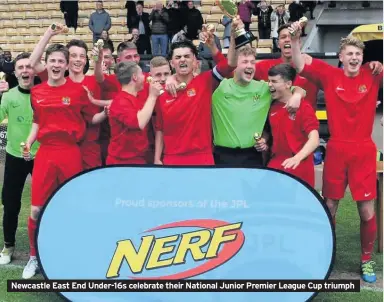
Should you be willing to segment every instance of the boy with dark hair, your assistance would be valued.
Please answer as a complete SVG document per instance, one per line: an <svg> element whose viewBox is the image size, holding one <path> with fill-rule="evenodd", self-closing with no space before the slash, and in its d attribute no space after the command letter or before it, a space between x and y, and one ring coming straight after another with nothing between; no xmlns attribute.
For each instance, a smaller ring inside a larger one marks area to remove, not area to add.
<svg viewBox="0 0 384 302"><path fill-rule="evenodd" d="M30 244L30 258L23 272L23 278L27 279L34 276L38 267L36 258L35 239L36 222L42 208L50 196L58 187L63 182L83 170L81 151L78 145L85 133L86 127L85 121L92 121L94 114L89 105L87 93L81 84L72 81L64 76L65 72L68 67L70 53L67 48L59 44L52 44L46 51L46 69L48 73L48 81L34 87L31 91L31 101L34 114L31 131L25 143L25 150L22 155L26 159L30 159L29 151L36 140L41 144L35 158L32 187L31 212L28 223L28 229Z"/></svg>
<svg viewBox="0 0 384 302"><path fill-rule="evenodd" d="M284 171L296 176L314 188L315 182L314 162L311 155L319 145L319 135L318 131L319 123L316 117L315 112L311 106L307 101L302 100L295 116L290 115L285 108L288 99L292 97L291 88L296 76L296 72L294 68L288 64L280 64L271 68L268 73L269 77L269 89L274 101L271 106L269 114L269 119L273 139L272 150L272 156L270 161L268 167Z"/></svg>
<svg viewBox="0 0 384 302"><path fill-rule="evenodd" d="M23 190L27 176L32 173L35 155L39 145L37 142L33 144L30 151L31 155L31 160L27 161L23 159L20 147L20 143L26 140L30 132L32 125L33 115L30 98L30 90L34 84L34 72L29 62L30 53L20 53L15 60L15 74L18 81L19 85L4 93L1 104L0 111L0 122L8 117L6 155L4 173L4 179L2 191L4 248L0 254L0 264L4 265L10 263L15 249L15 240L18 223L18 217L21 207L21 199Z"/></svg>
<svg viewBox="0 0 384 302"><path fill-rule="evenodd" d="M68 67L70 80L76 83L80 83L85 86L91 92L95 99L101 99L101 94L100 88L94 76L84 75L83 71L87 61L87 56L88 48L85 42L81 40L73 39L66 46L69 51L69 63ZM101 153L100 146L98 142L100 129L100 124L88 123L85 136L80 145L83 161L83 165L85 169L90 169L96 167L101 166ZM35 48L31 56L31 64L42 80L47 80L47 73L46 69L40 60L45 48L52 37L62 32L65 26L56 23L56 31L49 27ZM96 114L100 113L102 111L100 107L104 107L105 104L92 104L87 97L89 109Z"/></svg>

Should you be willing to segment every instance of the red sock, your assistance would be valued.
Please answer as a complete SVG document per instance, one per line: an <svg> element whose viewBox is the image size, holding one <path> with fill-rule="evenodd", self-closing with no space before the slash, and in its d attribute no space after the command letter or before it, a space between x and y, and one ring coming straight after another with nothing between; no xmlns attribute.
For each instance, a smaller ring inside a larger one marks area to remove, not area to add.
<svg viewBox="0 0 384 302"><path fill-rule="evenodd" d="M361 248L362 252L361 259L362 263L370 260L376 238L377 232L376 216L374 214L373 216L370 220L366 221L361 221L360 230Z"/></svg>
<svg viewBox="0 0 384 302"><path fill-rule="evenodd" d="M33 220L30 216L28 219L28 231L30 247L30 256L36 256L35 241L36 222L36 220Z"/></svg>

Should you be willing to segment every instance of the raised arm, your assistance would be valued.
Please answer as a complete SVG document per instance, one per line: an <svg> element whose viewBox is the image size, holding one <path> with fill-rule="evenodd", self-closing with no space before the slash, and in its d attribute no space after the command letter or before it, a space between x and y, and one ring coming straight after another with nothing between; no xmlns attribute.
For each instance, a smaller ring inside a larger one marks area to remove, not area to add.
<svg viewBox="0 0 384 302"><path fill-rule="evenodd" d="M43 63L42 65L41 58L47 45L52 37L65 31L65 26L61 24L56 24L56 30L52 30L50 25L49 27L41 38L37 45L35 47L30 57L30 63L32 67L36 73L40 73L44 71L45 67Z"/></svg>
<svg viewBox="0 0 384 302"><path fill-rule="evenodd" d="M290 29L291 31L295 31L295 35L291 36L291 45L292 57L294 65L298 73L300 73L303 71L305 64L305 60L301 53L299 38L301 34L301 28L299 22L295 22L291 25Z"/></svg>

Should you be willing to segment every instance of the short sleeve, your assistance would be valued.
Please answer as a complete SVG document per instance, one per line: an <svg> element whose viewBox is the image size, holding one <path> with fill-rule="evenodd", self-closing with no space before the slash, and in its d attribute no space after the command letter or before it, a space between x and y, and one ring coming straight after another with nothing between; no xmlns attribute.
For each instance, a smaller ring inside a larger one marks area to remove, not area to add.
<svg viewBox="0 0 384 302"><path fill-rule="evenodd" d="M8 102L9 104L8 97L8 93L4 93L1 99L0 110L0 122L1 122L5 119L8 114Z"/></svg>
<svg viewBox="0 0 384 302"><path fill-rule="evenodd" d="M133 104L127 99L119 97L116 97L113 101L110 108L110 118L113 118L122 123L126 126L131 129L140 129L138 119L137 117L138 109L134 108Z"/></svg>
<svg viewBox="0 0 384 302"><path fill-rule="evenodd" d="M31 92L30 99L31 97L31 105L33 112L33 123L39 124L39 113L38 106L36 102L36 99L35 94L33 89Z"/></svg>
<svg viewBox="0 0 384 302"><path fill-rule="evenodd" d="M310 104L305 101L305 102L302 103L301 120L301 124L302 130L308 136L310 132L314 130L319 130L319 122L317 118L314 110Z"/></svg>
<svg viewBox="0 0 384 302"><path fill-rule="evenodd" d="M332 79L334 75L338 72L338 68L334 67L323 61L318 59L312 59L312 63L310 64L305 64L303 69L301 73L301 75L314 83L319 86L324 88Z"/></svg>

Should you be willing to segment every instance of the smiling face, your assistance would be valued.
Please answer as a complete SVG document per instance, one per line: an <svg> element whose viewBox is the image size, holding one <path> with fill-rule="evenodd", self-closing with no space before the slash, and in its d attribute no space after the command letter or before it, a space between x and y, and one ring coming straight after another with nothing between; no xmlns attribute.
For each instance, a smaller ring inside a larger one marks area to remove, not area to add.
<svg viewBox="0 0 384 302"><path fill-rule="evenodd" d="M46 61L46 66L48 74L48 78L55 82L59 81L64 78L65 71L68 69L68 63L65 56L63 52L57 51L50 53Z"/></svg>
<svg viewBox="0 0 384 302"><path fill-rule="evenodd" d="M187 47L181 47L173 50L173 53L171 61L171 65L175 70L177 75L188 75L192 73L193 73L194 64L195 56L191 48Z"/></svg>
<svg viewBox="0 0 384 302"><path fill-rule="evenodd" d="M363 50L356 46L350 45L346 45L341 51L339 55L339 58L343 65L344 70L347 75L350 76L354 76L358 74L363 61Z"/></svg>
<svg viewBox="0 0 384 302"><path fill-rule="evenodd" d="M75 74L82 73L86 64L86 51L84 48L76 46L71 46L69 49L69 70Z"/></svg>
<svg viewBox="0 0 384 302"><path fill-rule="evenodd" d="M256 55L255 51L251 47L247 46L244 47L239 49L238 52L238 57L237 66L235 70L235 77L237 81L241 84L246 84L250 83L253 79L255 74L256 68Z"/></svg>
<svg viewBox="0 0 384 302"><path fill-rule="evenodd" d="M19 59L15 64L15 74L18 80L19 86L24 89L28 89L32 87L34 83L34 78L35 74L33 69L29 61L29 58L22 58L24 59Z"/></svg>

